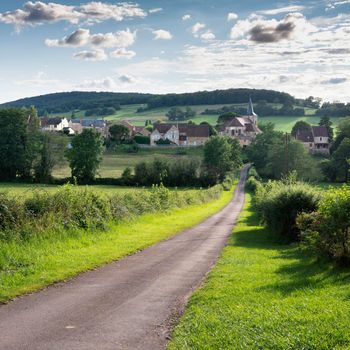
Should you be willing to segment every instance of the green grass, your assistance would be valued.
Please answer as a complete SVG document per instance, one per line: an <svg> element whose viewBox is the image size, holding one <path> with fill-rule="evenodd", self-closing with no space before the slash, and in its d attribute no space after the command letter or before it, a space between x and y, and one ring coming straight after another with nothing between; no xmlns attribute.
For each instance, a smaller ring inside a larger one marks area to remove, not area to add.
<svg viewBox="0 0 350 350"><path fill-rule="evenodd" d="M302 120L307 122L312 125L318 125L320 118L316 116L305 116L301 117L289 116L273 116L271 117L263 117L259 118L259 125L270 122L274 124L275 124L275 129L280 131L287 132L291 132L291 131L293 127L296 122ZM337 125L340 118L331 118L334 127Z"/></svg>
<svg viewBox="0 0 350 350"><path fill-rule="evenodd" d="M274 238L258 223L248 197L248 201L230 240L221 257L203 287L194 294L182 319L176 328L169 346L169 350L192 349L275 349L318 349L350 349L350 270L336 270L331 264L318 262L306 256L295 246L278 244Z"/></svg>
<svg viewBox="0 0 350 350"><path fill-rule="evenodd" d="M80 230L57 232L47 232L43 237L34 236L23 242L6 242L0 241L0 302L4 302L19 295L37 290L47 285L70 278L81 272L119 259L167 238L200 222L220 209L230 201L233 192L223 192L220 199L201 205L193 205L165 212L144 215L132 220L112 225L108 231L96 231L92 232Z"/></svg>
<svg viewBox="0 0 350 350"><path fill-rule="evenodd" d="M141 149L138 153L127 153L119 151L115 153L105 153L99 172L99 177L115 178L120 177L126 167L133 167L138 163L144 161L151 161L155 158L174 160L189 158L197 158L201 157L203 153L203 149L199 147L187 149L169 148L164 149L160 148ZM60 178L70 177L71 172L67 161L55 168L53 172L53 176Z"/></svg>

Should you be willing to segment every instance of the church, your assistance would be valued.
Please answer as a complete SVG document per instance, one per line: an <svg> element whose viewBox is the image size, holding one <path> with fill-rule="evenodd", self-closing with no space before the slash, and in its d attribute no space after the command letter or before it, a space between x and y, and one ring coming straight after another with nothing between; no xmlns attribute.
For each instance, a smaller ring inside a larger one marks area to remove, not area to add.
<svg viewBox="0 0 350 350"><path fill-rule="evenodd" d="M254 140L256 136L262 132L258 126L258 115L254 111L253 103L250 97L247 110L247 115L232 118L224 123L220 130L220 134L224 136L229 136L229 137L238 139L241 146L244 147L250 144Z"/></svg>

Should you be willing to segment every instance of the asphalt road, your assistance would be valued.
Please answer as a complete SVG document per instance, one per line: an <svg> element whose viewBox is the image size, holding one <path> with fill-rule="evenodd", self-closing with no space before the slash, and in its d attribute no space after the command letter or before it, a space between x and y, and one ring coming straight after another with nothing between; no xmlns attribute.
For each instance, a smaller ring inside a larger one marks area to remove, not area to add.
<svg viewBox="0 0 350 350"><path fill-rule="evenodd" d="M20 298L0 307L0 350L110 350L129 349L156 350L165 348L175 321L179 318L189 297L195 289L199 287L208 272L216 261L227 240L244 203L244 185L247 168L242 171L240 182L236 189L233 200L222 210L195 227L184 231L170 239L159 243L143 251L119 261L80 275L68 282L54 285L42 291Z"/></svg>

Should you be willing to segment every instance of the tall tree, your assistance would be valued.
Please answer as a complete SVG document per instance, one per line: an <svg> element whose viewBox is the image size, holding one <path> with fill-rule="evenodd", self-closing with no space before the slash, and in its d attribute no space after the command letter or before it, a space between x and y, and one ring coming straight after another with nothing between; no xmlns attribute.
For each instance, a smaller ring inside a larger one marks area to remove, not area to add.
<svg viewBox="0 0 350 350"><path fill-rule="evenodd" d="M331 141L333 141L334 136L334 132L332 127L333 123L331 121L329 116L321 116L319 124L321 126L326 126L330 140Z"/></svg>
<svg viewBox="0 0 350 350"><path fill-rule="evenodd" d="M71 148L66 153L71 168L72 176L77 178L81 182L86 182L94 180L102 160L102 154L104 149L103 144L103 139L101 135L93 129L84 129L82 133L74 137L71 144Z"/></svg>
<svg viewBox="0 0 350 350"><path fill-rule="evenodd" d="M130 130L124 125L120 124L115 124L110 127L109 130L111 140L117 143L117 144L121 144L123 142L128 138L130 134Z"/></svg>
<svg viewBox="0 0 350 350"><path fill-rule="evenodd" d="M23 167L25 156L26 125L27 119L23 110L17 109L4 109L0 111L0 180L11 180L15 178Z"/></svg>

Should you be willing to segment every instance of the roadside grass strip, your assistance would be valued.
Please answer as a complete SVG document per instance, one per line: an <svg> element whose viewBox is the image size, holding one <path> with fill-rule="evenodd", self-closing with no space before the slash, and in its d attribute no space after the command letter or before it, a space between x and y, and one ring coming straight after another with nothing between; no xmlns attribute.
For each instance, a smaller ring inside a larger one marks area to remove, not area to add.
<svg viewBox="0 0 350 350"><path fill-rule="evenodd" d="M219 199L200 205L189 205L181 208L139 216L132 220L114 224L106 231L88 231L80 229L72 230L62 230L58 232L48 232L43 236L35 236L23 242L14 241L8 242L0 241L0 302L5 302L17 296L38 290L50 284L71 278L82 272L120 259L143 249L197 224L215 213L228 204L232 197L232 191L223 192Z"/></svg>
<svg viewBox="0 0 350 350"><path fill-rule="evenodd" d="M258 219L252 208L250 195L246 195L246 204L227 247L202 288L195 292L190 301L187 310L174 331L173 338L169 345L169 350L192 349L223 349L227 350L240 349L350 349L350 270L336 268L327 262L321 262L309 257L295 245L282 245L265 229L259 225Z"/></svg>

